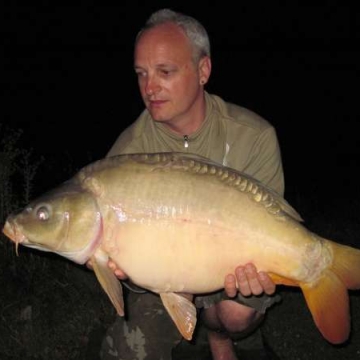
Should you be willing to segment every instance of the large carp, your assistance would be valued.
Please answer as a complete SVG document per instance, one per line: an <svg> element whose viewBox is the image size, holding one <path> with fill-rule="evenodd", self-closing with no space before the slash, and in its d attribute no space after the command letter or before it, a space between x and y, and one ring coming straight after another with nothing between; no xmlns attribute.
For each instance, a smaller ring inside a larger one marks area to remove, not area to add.
<svg viewBox="0 0 360 360"><path fill-rule="evenodd" d="M191 339L196 322L195 305L181 294L209 294L223 287L224 278L239 265L253 262L258 270L267 271L276 283L300 287L316 324L325 339L335 344L344 342L349 337L350 323L348 289L360 289L360 250L322 238L304 227L298 214L285 200L249 176L195 156L176 153L122 155L97 161L83 168L73 178L32 202L21 213L9 215L3 231L14 243L41 250L54 252L82 265L91 258L96 276L120 315L124 315L121 284L107 266L109 257L139 286L159 294L165 307L181 333L187 339Z"/></svg>

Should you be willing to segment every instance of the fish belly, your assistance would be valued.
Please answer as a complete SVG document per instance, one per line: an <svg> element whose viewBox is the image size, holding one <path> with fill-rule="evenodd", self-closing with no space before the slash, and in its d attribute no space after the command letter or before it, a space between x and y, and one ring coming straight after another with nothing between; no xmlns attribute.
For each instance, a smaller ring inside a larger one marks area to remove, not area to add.
<svg viewBox="0 0 360 360"><path fill-rule="evenodd" d="M229 229L224 227L192 222L170 221L163 220L149 223L123 223L119 228L116 244L109 255L130 278L136 284L155 292L172 292L207 293L223 288L224 279L227 274L233 273L237 266L250 262L255 263L259 270L269 271L279 268L284 272L284 267L288 267L288 276L293 276L299 263L295 259L291 266L287 265L283 258L287 258L289 251L265 245L268 239L261 239L259 234L258 239L252 239L245 230L237 229Z"/></svg>

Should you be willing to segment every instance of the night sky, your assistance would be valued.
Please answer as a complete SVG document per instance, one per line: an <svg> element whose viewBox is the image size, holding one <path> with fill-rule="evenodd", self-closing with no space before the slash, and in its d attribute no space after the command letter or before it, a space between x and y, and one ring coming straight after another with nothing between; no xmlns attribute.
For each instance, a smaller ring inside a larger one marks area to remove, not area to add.
<svg viewBox="0 0 360 360"><path fill-rule="evenodd" d="M180 2L150 1L151 5L140 5L134 1L115 6L106 5L102 2L88 1L80 5L65 6L31 5L25 6L5 5L1 15L3 50L1 123L23 129L22 146L35 149L36 155L61 156L66 152L79 167L85 165L90 157L94 159L101 158L108 150L120 132L135 119L143 107L138 91L136 79L132 66L133 41L138 31L152 11L167 6L198 18L209 31L212 48L213 73L206 90L257 112L276 127L283 155L286 179L289 185L315 181L329 185L335 181L345 186L355 179L359 162L360 148L358 136L360 55L359 42L359 17L357 8L343 5L344 2L328 1L326 6L302 5L262 6L249 1L228 5L224 2L215 6L202 2L190 2L198 5L172 5Z"/></svg>

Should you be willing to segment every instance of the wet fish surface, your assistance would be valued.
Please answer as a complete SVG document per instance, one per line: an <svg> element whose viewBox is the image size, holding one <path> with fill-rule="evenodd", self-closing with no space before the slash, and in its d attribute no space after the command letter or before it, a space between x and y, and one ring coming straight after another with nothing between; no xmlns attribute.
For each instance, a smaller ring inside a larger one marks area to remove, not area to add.
<svg viewBox="0 0 360 360"><path fill-rule="evenodd" d="M206 294L222 289L225 276L233 272L237 266L252 262L259 270L268 272L275 283L301 288L314 322L326 340L336 345L348 339L351 325L348 290L360 289L360 250L319 236L305 227L300 216L282 197L247 175L194 155L178 153L120 155L96 161L80 170L74 177L36 199L18 213L9 215L3 229L4 234L16 244L55 253L81 265L90 260L97 278L120 315L125 315L121 283L106 264L110 258L128 275L132 283L160 295L166 309L184 338L191 340L196 324L196 307L183 294Z"/></svg>

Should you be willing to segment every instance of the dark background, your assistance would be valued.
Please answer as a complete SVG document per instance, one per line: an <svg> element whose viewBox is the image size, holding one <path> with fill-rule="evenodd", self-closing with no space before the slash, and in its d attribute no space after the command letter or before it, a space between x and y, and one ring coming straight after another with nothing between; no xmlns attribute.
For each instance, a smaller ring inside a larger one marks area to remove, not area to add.
<svg viewBox="0 0 360 360"><path fill-rule="evenodd" d="M284 160L287 189L319 183L320 187L347 186L355 180L360 148L358 139L360 55L359 44L358 6L329 0L322 5L301 5L296 1L286 5L248 1L230 5L223 2L215 6L204 2L183 5L178 2L151 1L149 5L133 1L114 6L112 2L88 1L67 6L44 2L39 5L20 6L15 2L7 2L2 13L2 21L4 50L2 79L3 103L0 121L23 130L22 145L35 149L36 154L71 159L77 168L105 155L120 132L137 117L143 106L138 92L136 79L132 66L133 41L138 31L152 11L165 6L187 13L199 19L208 30L211 40L213 60L213 72L207 90L235 103L250 108L271 122L277 130Z"/></svg>
<svg viewBox="0 0 360 360"><path fill-rule="evenodd" d="M203 1L184 2L158 1L139 2L73 1L71 7L55 1L24 5L14 0L4 2L0 11L1 88L0 125L24 130L18 146L33 150L33 160L44 157L36 177L37 191L51 187L64 180L69 169L76 169L104 156L121 131L135 119L143 108L132 66L133 43L137 32L151 12L165 6L184 12L199 19L207 29L211 38L213 71L207 90L256 112L271 122L276 128L282 150L286 182L286 197L305 219L305 225L320 235L360 248L359 233L360 188L358 182L360 144L358 139L360 54L359 43L359 13L357 5L347 5L346 1L327 1L320 5L300 5L299 1L267 2L263 1L217 2L215 6ZM6 359L95 359L106 329L114 320L114 310L91 272L44 253L32 254L20 248L20 257L16 257L12 252L4 251L0 273L0 283L6 285L1 293L0 357ZM263 330L268 341L281 359L306 359L314 358L352 360L359 357L360 331L360 300L358 291L352 293L352 338L345 346L334 347L325 342L314 325L301 293L279 288L284 303L270 312ZM33 309L33 317L27 320L20 316L27 309ZM4 127L0 127L0 142L3 136ZM7 357L2 354L15 354L19 357Z"/></svg>

